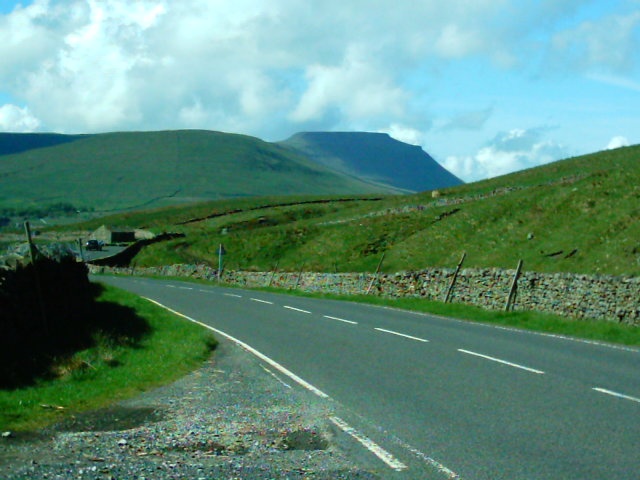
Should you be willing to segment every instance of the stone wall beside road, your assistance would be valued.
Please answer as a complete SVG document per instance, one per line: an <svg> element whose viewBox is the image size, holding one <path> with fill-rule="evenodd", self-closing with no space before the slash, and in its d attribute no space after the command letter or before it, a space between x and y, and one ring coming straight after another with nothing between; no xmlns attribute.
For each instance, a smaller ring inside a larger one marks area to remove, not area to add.
<svg viewBox="0 0 640 480"><path fill-rule="evenodd" d="M553 274L524 271L519 278L513 309L542 311L578 319L598 319L640 326L640 277L622 277L560 273ZM288 289L351 295L366 293L390 297L414 296L434 300L444 300L455 270L442 268L432 268L419 271L375 275L370 273L264 272L225 271L222 277L222 284L251 287L269 286ZM461 269L450 297L451 302L473 305L489 309L504 310L516 270L490 269ZM161 267L115 269L91 266L92 272L106 271L116 273L200 278L217 281L217 270L206 265L174 265Z"/></svg>

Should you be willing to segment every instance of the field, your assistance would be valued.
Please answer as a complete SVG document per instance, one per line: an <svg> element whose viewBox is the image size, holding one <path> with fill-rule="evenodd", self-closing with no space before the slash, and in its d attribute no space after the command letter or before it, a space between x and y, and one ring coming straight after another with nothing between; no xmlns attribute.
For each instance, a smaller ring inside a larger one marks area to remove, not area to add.
<svg viewBox="0 0 640 480"><path fill-rule="evenodd" d="M200 201L278 194L342 194L346 192L369 193L402 191L390 185L382 185L341 173L314 162L302 154L280 145L249 136L201 130L182 130L153 132L126 132L89 135L19 134L0 133L0 218L59 216L76 217L173 205L185 205Z"/></svg>
<svg viewBox="0 0 640 480"><path fill-rule="evenodd" d="M229 200L116 215L73 227L90 230L102 224L150 228L157 232L169 231L186 233L186 237L146 248L134 260L139 266L178 263L206 263L216 267L218 246L224 243L226 269L271 270L277 265L279 269L291 271L374 271L384 253L383 271L389 272L456 265L464 251L468 254L464 266L513 268L521 258L525 269L543 272L571 272L589 274L640 275L640 145L565 160L501 177L434 192L378 197L270 197Z"/></svg>

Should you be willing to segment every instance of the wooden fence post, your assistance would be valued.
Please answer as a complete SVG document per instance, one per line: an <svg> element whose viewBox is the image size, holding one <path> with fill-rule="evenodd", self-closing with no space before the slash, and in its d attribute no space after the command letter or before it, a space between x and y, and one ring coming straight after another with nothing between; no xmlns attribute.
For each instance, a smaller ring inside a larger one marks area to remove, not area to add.
<svg viewBox="0 0 640 480"><path fill-rule="evenodd" d="M444 303L448 303L450 299L453 289L457 280L458 275L462 265L466 257L466 251L462 256L457 266L454 274L448 289L445 296Z"/></svg>
<svg viewBox="0 0 640 480"><path fill-rule="evenodd" d="M220 284L223 270L223 257L226 253L226 251L224 248L222 243L219 244L218 253L218 270L217 283Z"/></svg>
<svg viewBox="0 0 640 480"><path fill-rule="evenodd" d="M79 250L80 258L82 262L85 262L82 239L80 238L78 238L78 246Z"/></svg>
<svg viewBox="0 0 640 480"><path fill-rule="evenodd" d="M385 257L385 252L384 252L378 264L374 277L370 283L367 289L366 294L367 295L369 294L372 288L374 283L379 277L379 273L381 269L382 264Z"/></svg>
<svg viewBox="0 0 640 480"><path fill-rule="evenodd" d="M523 261L519 260L517 268L511 286L510 290L505 307L505 311L509 311L513 309L513 304L515 300L517 292L517 282L521 272Z"/></svg>
<svg viewBox="0 0 640 480"><path fill-rule="evenodd" d="M295 287L294 285L293 290L297 290L298 287L302 276L304 265L303 263L300 268L300 270L298 276L296 280Z"/></svg>
<svg viewBox="0 0 640 480"><path fill-rule="evenodd" d="M37 264L37 250L32 240L30 225L28 221L24 221L25 232L29 248L31 263L34 273L35 289L41 313L42 323L45 333L48 332L48 323L41 282Z"/></svg>
<svg viewBox="0 0 640 480"><path fill-rule="evenodd" d="M273 270L272 271L267 287L271 287L275 274L277 271L279 263L279 260L277 260Z"/></svg>

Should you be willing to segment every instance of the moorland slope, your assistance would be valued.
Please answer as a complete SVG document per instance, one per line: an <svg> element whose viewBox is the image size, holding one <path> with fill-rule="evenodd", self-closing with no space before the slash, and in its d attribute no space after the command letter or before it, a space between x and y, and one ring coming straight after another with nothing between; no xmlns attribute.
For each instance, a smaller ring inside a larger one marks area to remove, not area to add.
<svg viewBox="0 0 640 480"><path fill-rule="evenodd" d="M367 175L342 171L312 159L312 149L301 150L243 135L197 130L112 133L89 135L17 134L0 133L0 214L30 209L46 212L50 210L92 210L101 212L180 204L216 199L271 195L396 194L452 185L443 181L442 168L418 147L412 147L387 137L384 143L392 148L381 149L375 135L359 140L358 147L371 162ZM385 165L399 165L410 161L417 181L408 187L401 179L381 173ZM404 147L410 149L422 162L396 155Z"/></svg>
<svg viewBox="0 0 640 480"><path fill-rule="evenodd" d="M279 269L293 271L374 271L384 253L383 271L416 270L433 266L455 266L463 252L467 253L465 266L514 268L521 258L526 269L543 272L568 272L640 276L640 145L573 158L488 180L442 190L436 199L429 193L346 200L333 197L259 198L201 204L195 206L157 210L110 217L99 221L117 225L145 226L158 231L177 231L187 234L184 238L146 248L135 258L136 265L163 265L177 263L206 263L217 265L217 247L221 243L225 244L227 269L270 270L277 264ZM100 225L95 222L83 227L89 230Z"/></svg>

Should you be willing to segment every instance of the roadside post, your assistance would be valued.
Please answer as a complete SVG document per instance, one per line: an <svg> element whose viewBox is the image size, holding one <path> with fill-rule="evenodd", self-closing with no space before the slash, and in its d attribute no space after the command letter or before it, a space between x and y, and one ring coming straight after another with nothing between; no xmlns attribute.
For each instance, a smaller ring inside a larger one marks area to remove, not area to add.
<svg viewBox="0 0 640 480"><path fill-rule="evenodd" d="M448 289L445 296L444 303L448 303L450 299L453 289L457 280L458 275L464 261L466 257L466 251L462 256L457 266L451 281Z"/></svg>
<svg viewBox="0 0 640 480"><path fill-rule="evenodd" d="M78 238L78 246L79 250L80 258L82 262L85 262L85 258L83 248L82 239L80 238Z"/></svg>
<svg viewBox="0 0 640 480"><path fill-rule="evenodd" d="M44 331L48 333L48 324L40 276L37 264L37 256L38 252L33 242L31 232L29 221L25 221L24 224L26 238L28 243L31 263L33 269L35 285L35 291L38 301L41 313L42 322Z"/></svg>
<svg viewBox="0 0 640 480"><path fill-rule="evenodd" d="M226 253L226 251L222 243L219 244L218 253L218 284L219 282L220 284L223 267L223 258Z"/></svg>
<svg viewBox="0 0 640 480"><path fill-rule="evenodd" d="M277 260L275 265L272 271L268 282L267 287L271 287L275 275L278 269L279 264L279 260Z"/></svg>
<svg viewBox="0 0 640 480"><path fill-rule="evenodd" d="M517 292L517 282L520 276L523 263L520 259L517 266L516 272L513 279L510 290L505 307L505 311L509 311L513 309L513 304L515 300Z"/></svg>
<svg viewBox="0 0 640 480"><path fill-rule="evenodd" d="M305 263L301 264L300 268L293 290L297 290L298 287L300 283L303 273L304 264Z"/></svg>
<svg viewBox="0 0 640 480"><path fill-rule="evenodd" d="M377 266L376 271L373 278L370 283L366 291L366 295L370 295L369 294L375 282L379 281L379 276L382 264L384 260L386 252L383 252L382 256Z"/></svg>

